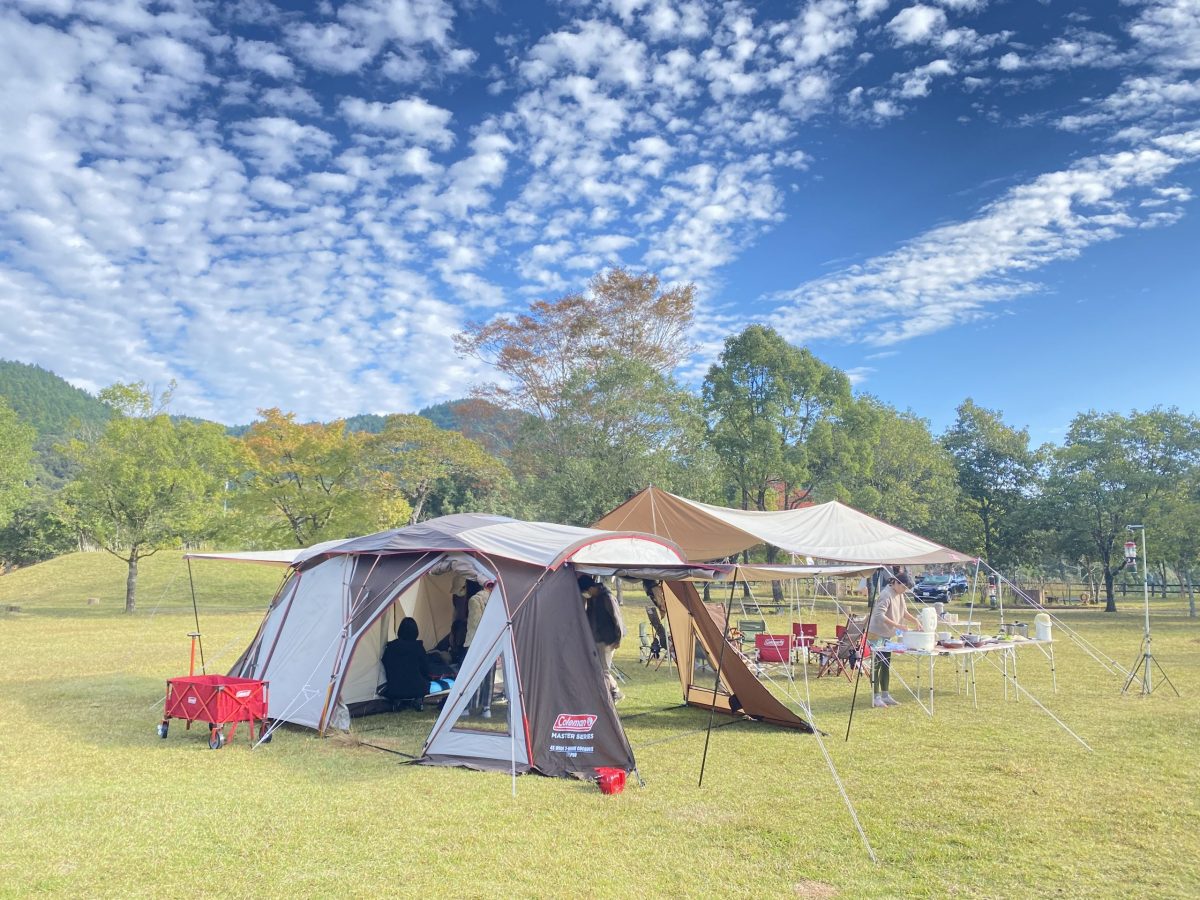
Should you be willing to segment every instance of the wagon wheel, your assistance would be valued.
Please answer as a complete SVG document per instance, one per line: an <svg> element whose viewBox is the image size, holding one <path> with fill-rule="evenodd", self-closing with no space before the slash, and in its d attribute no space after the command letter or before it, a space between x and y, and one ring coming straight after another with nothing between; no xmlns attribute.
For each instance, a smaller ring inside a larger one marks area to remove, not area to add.
<svg viewBox="0 0 1200 900"><path fill-rule="evenodd" d="M168 720L164 720L159 723L156 730L158 736L162 739L166 739L168 735L169 724Z"/></svg>
<svg viewBox="0 0 1200 900"><path fill-rule="evenodd" d="M1080 602L1083 604L1088 604L1091 600L1091 595L1087 592L1082 592L1080 595Z"/></svg>
<svg viewBox="0 0 1200 900"><path fill-rule="evenodd" d="M222 731L219 727L213 727L210 733L209 745L210 749L219 750L225 743L225 737Z"/></svg>

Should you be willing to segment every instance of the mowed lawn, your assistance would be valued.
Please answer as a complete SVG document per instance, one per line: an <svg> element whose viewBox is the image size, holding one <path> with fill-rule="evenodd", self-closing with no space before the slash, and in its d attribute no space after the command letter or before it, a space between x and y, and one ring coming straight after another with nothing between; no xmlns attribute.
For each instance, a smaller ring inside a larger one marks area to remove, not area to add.
<svg viewBox="0 0 1200 900"><path fill-rule="evenodd" d="M978 669L979 709L956 690L953 668L939 662L936 716L932 719L894 682L899 709L858 709L849 743L844 738L852 688L842 679L807 684L826 746L880 860L870 863L814 737L743 722L713 731L703 787L697 785L708 717L703 711L677 708L680 693L675 673L638 666L636 624L642 618L640 594L625 611L631 632L616 661L629 678L620 708L645 784L608 798L589 783L531 776L498 775L412 765L377 746L417 754L436 713L407 713L357 720L352 735L321 739L302 729L281 728L272 743L252 751L242 734L219 753L208 750L204 733L174 721L166 741L156 736L165 678L186 673L192 614L186 570L175 553L146 561L138 614L122 614L122 564L98 553L78 554L0 578L0 608L19 604L21 612L0 614L0 895L141 896L692 896L696 897L1091 896L1200 896L1200 626L1177 600L1157 605L1154 616L1155 652L1183 697L1164 687L1148 698L1120 695L1121 678L1106 671L1060 633L1057 647L1058 695L1052 693L1046 660L1032 647L1021 652L1020 681L1096 751L1090 753L1029 700L1003 700L1001 673L985 662ZM194 563L205 649L212 667L223 672L251 638L279 577L278 569ZM1131 601L1116 615L1070 610L1062 618L1126 666L1138 655L1141 609ZM834 614L820 605L815 613L822 635L832 635ZM917 669L910 660L896 671L913 684Z"/></svg>

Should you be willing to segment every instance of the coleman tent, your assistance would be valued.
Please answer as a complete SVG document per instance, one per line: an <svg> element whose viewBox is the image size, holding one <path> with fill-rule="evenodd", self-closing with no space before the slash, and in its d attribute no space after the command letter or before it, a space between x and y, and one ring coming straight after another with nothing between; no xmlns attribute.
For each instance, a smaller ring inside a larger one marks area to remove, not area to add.
<svg viewBox="0 0 1200 900"><path fill-rule="evenodd" d="M602 677L601 660L591 636L577 585L577 570L628 574L634 577L681 578L695 573L675 546L657 537L518 521L495 515L447 516L405 528L296 551L234 554L193 554L192 558L214 558L290 566L287 578L275 596L254 639L229 674L269 681L270 718L324 730L347 728L354 706L373 703L384 676L380 657L403 617L414 617L427 648L449 634L453 617L452 589L467 576L492 587L480 623L422 753L421 762L550 774L592 774L596 766L634 767L631 750ZM489 683L490 716L483 716L476 699Z"/></svg>
<svg viewBox="0 0 1200 900"><path fill-rule="evenodd" d="M770 544L792 554L847 563L906 565L972 562L973 558L918 536L835 501L793 510L760 512L730 509L687 499L650 486L596 522L595 529L634 530L658 535L677 543L689 561L721 560L758 544Z"/></svg>

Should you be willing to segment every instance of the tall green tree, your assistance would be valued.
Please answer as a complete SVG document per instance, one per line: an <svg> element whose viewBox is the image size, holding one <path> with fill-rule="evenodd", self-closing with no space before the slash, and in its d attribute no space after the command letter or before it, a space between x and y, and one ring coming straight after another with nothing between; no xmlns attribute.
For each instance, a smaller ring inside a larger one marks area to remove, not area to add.
<svg viewBox="0 0 1200 900"><path fill-rule="evenodd" d="M704 421L696 398L668 377L635 360L612 358L607 365L588 373L580 373L565 386L563 412L549 421L533 420L526 425L519 442L522 480L529 509L539 518L587 526L649 484L703 498L711 497L716 466L714 457L704 444ZM545 451L551 443L562 448L557 452Z"/></svg>
<svg viewBox="0 0 1200 900"><path fill-rule="evenodd" d="M900 411L867 394L856 398L857 418L863 424L853 429L854 440L865 456L862 465L842 479L844 499L857 508L893 524L953 547L962 546L966 538L955 465L950 452L931 434L928 421L909 411Z"/></svg>
<svg viewBox="0 0 1200 900"><path fill-rule="evenodd" d="M139 561L163 549L203 538L211 531L220 513L224 485L237 471L237 450L219 425L175 422L164 412L170 391L155 399L141 384L115 385L99 395L115 412L95 442L71 441L63 450L78 468L75 478L63 489L62 506L66 520L103 549L127 563L125 611L135 611Z"/></svg>
<svg viewBox="0 0 1200 900"><path fill-rule="evenodd" d="M710 440L736 492L736 501L742 508L761 510L794 506L807 500L824 476L836 470L833 458L842 442L838 441L837 422L852 400L847 375L819 360L808 349L795 347L768 326L753 325L726 340L719 362L710 368L703 385L703 402L709 425Z"/></svg>
<svg viewBox="0 0 1200 900"><path fill-rule="evenodd" d="M387 508L371 502L369 436L366 432L347 432L343 419L328 423L297 423L294 415L275 408L264 410L243 436L242 444L248 455L247 473L239 482L235 501L236 509L253 523L262 523L261 542L305 547L322 540L340 538L405 521L412 512L406 503L402 509Z"/></svg>
<svg viewBox="0 0 1200 900"><path fill-rule="evenodd" d="M4 399L0 396L0 526L7 525L15 512L28 501L34 473L33 462L36 433L34 429L20 420Z"/></svg>
<svg viewBox="0 0 1200 900"><path fill-rule="evenodd" d="M1122 549L1132 523L1146 526L1153 535L1160 525L1148 518L1178 491L1178 486L1192 479L1200 460L1200 420L1175 409L1156 408L1128 414L1086 412L1074 418L1064 444L1055 452L1045 493L1051 509L1058 511L1060 540L1067 549L1075 549L1101 565L1106 595L1106 612L1116 612L1114 580L1126 565Z"/></svg>
<svg viewBox="0 0 1200 900"><path fill-rule="evenodd" d="M520 487L520 506L524 515L586 525L650 482L678 490L702 480L710 454L702 443L694 401L671 380L670 373L691 351L687 336L693 319L694 287L690 285L663 286L654 274L615 269L595 276L585 292L533 303L526 314L471 325L454 340L460 353L489 363L504 377L504 385L484 385L477 393L508 410L520 414L509 460Z"/></svg>
<svg viewBox="0 0 1200 900"><path fill-rule="evenodd" d="M369 444L370 492L379 497L398 514L403 509L407 509L407 523L416 523L426 516L429 506L437 508L439 514L445 514L454 503L453 497L467 495L485 504L490 495L503 492L511 483L511 476L504 464L492 457L477 443L457 431L441 429L428 419L415 415L394 415L387 417L383 430L371 439Z"/></svg>
<svg viewBox="0 0 1200 900"><path fill-rule="evenodd" d="M1009 566L1015 562L1024 537L1022 509L1037 492L1036 455L1030 450L1028 430L1011 428L1003 420L1002 413L981 407L968 397L958 408L955 424L943 435L942 442L954 459L961 496L966 509L976 522L978 535L974 546L993 566Z"/></svg>
<svg viewBox="0 0 1200 900"><path fill-rule="evenodd" d="M570 416L566 408L568 384L606 367L611 358L642 362L661 373L667 373L684 360L692 349L686 337L693 321L695 288L691 284L663 287L656 275L617 268L594 276L585 292L566 295L554 301L534 301L526 314L472 323L453 339L458 353L484 362L502 374L505 384L482 385L477 392L503 408L522 411L547 421Z"/></svg>

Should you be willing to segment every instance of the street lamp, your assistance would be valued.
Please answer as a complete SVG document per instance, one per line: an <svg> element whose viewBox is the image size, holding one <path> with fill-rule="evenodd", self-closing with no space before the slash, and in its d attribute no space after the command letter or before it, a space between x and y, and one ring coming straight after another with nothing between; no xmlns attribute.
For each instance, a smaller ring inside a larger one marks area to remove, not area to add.
<svg viewBox="0 0 1200 900"><path fill-rule="evenodd" d="M1144 632L1141 649L1141 654L1130 671L1129 676L1122 690L1123 695L1129 688L1141 669L1141 695L1150 695L1154 690L1151 674L1151 664L1153 663L1172 690L1179 696L1178 691L1152 654L1149 603L1148 563L1146 549L1146 533L1144 525L1127 525L1127 530L1141 533L1142 566L1144 610ZM1131 541L1125 544L1125 557L1127 563L1132 563L1136 572L1137 542Z"/></svg>

